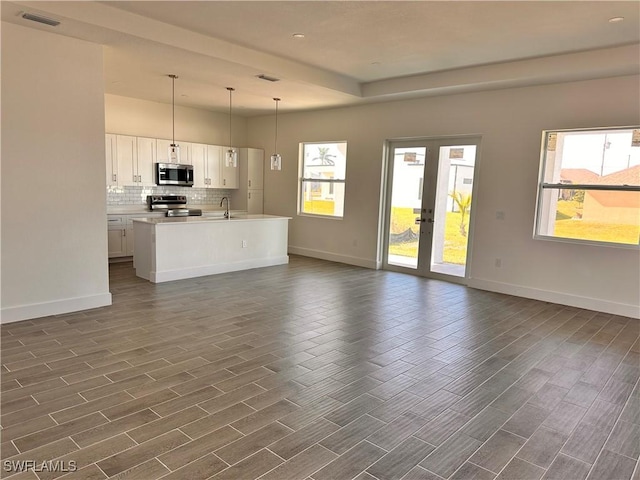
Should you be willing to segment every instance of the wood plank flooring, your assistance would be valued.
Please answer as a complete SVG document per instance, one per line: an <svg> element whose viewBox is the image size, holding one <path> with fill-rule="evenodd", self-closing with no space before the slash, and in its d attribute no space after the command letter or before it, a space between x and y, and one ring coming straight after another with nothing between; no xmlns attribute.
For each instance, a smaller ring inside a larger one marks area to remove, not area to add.
<svg viewBox="0 0 640 480"><path fill-rule="evenodd" d="M130 263L110 265L113 306L2 326L1 445L3 478L28 479L292 479L335 480L540 479L639 480L640 430L640 324L638 320L477 290L433 280L292 256L288 265L159 284L137 279Z"/></svg>

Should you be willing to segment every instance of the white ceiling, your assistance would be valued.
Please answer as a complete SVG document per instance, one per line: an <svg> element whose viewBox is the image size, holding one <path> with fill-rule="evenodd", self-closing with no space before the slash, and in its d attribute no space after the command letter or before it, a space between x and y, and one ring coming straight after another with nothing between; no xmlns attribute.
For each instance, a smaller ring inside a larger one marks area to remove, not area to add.
<svg viewBox="0 0 640 480"><path fill-rule="evenodd" d="M228 109L228 86L234 87L234 112L246 116L273 112L273 97L281 97L280 110L314 109L417 96L638 73L640 66L640 2L631 1L569 1L563 2L527 1L203 1L1 2L3 21L105 44L105 87L106 93L171 103L171 81L166 74L176 74L176 104L222 111ZM19 14L26 11L62 21L56 28L24 20ZM274 84L255 78L262 73L282 79ZM623 22L610 23L612 17L625 17ZM293 33L304 33L304 39L293 38Z"/></svg>

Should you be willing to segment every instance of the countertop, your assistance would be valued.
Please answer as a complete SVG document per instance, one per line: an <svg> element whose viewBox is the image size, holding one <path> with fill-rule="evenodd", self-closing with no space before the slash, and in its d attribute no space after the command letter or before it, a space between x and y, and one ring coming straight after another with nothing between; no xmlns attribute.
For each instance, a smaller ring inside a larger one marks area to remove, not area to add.
<svg viewBox="0 0 640 480"><path fill-rule="evenodd" d="M281 220L290 220L292 217L286 217L261 214L232 214L231 218L227 219L217 216L213 217L199 216L175 217L158 217L134 218L133 221L136 222L159 225L157 224L174 224L187 223L191 224L198 223L216 223L233 222L256 221Z"/></svg>
<svg viewBox="0 0 640 480"><path fill-rule="evenodd" d="M119 205L107 206L107 215L148 215L150 212L146 204L139 204L135 205ZM188 204L187 208L202 210L205 214L218 213L223 216L224 209L212 204L202 205ZM164 213L162 212L153 212L156 213ZM242 211L238 211L238 213L242 213Z"/></svg>

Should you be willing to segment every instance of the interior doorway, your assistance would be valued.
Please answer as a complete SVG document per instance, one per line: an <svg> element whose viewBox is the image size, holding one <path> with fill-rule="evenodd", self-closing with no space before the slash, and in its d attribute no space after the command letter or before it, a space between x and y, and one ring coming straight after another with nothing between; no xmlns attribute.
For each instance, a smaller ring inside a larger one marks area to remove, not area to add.
<svg viewBox="0 0 640 480"><path fill-rule="evenodd" d="M462 138L430 139L391 142L388 150L389 156L388 160L385 223L385 236L383 260L384 268L418 275L435 277L444 276L451 280L463 282L467 276L469 237L471 233L471 219L473 199L474 175L480 141L479 137L460 137Z"/></svg>

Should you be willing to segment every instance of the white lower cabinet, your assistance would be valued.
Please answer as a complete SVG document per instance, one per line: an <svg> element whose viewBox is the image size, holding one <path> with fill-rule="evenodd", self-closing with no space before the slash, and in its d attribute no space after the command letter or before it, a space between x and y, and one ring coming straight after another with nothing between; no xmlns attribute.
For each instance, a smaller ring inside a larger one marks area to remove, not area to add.
<svg viewBox="0 0 640 480"><path fill-rule="evenodd" d="M112 214L107 215L108 231L108 258L131 257L134 253L134 243L133 218L148 217L160 217L165 216L161 213L148 213L143 212L135 214L116 215Z"/></svg>
<svg viewBox="0 0 640 480"><path fill-rule="evenodd" d="M126 221L125 236L125 240L126 248L125 250L126 256L133 256L134 248L134 239L133 224L132 220L133 216L129 216Z"/></svg>
<svg viewBox="0 0 640 480"><path fill-rule="evenodd" d="M126 256L126 244L124 234L124 230L122 229L115 230L109 229L108 232L108 257L111 258Z"/></svg>
<svg viewBox="0 0 640 480"><path fill-rule="evenodd" d="M126 242L126 236L125 228L126 230L125 220L123 216L108 215L108 257L113 258L126 256L127 245Z"/></svg>

